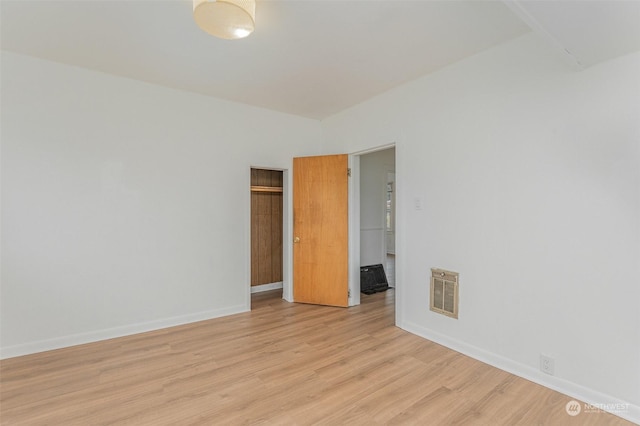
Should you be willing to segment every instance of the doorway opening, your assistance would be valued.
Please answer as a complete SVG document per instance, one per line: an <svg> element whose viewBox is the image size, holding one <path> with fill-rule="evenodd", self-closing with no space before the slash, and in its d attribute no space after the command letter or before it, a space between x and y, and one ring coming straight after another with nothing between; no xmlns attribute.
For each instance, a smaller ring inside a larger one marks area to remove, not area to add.
<svg viewBox="0 0 640 426"><path fill-rule="evenodd" d="M251 168L251 275L251 293L255 293L278 290L282 293L284 272L283 263L283 231L284 227L283 176L283 171L254 168Z"/></svg>
<svg viewBox="0 0 640 426"><path fill-rule="evenodd" d="M396 284L395 270L396 258L396 231L395 222L396 212L395 147L390 147L359 155L359 181L360 253L359 260L362 267L373 265L382 265L390 288L395 288Z"/></svg>

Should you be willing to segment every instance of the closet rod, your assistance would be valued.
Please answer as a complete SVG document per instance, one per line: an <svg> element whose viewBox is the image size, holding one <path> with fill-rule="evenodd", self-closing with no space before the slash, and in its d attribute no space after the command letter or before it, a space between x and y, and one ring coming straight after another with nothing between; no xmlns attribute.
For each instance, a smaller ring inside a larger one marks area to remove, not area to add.
<svg viewBox="0 0 640 426"><path fill-rule="evenodd" d="M283 192L283 188L281 187L258 186L251 186L251 192L266 192L279 193Z"/></svg>

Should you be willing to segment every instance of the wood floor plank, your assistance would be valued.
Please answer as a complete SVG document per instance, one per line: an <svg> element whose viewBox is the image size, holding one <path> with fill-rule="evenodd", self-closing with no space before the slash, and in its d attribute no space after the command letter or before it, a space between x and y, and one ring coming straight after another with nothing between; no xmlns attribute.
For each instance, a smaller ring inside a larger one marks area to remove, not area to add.
<svg viewBox="0 0 640 426"><path fill-rule="evenodd" d="M362 297L362 305L346 309L287 303L280 298L281 291L252 294L253 311L247 313L74 347L0 361L0 425L13 425L253 425L385 425L389 424L474 425L631 425L622 419L607 413L585 413L571 418L564 408L571 398L480 362L394 327L394 293L390 291Z"/></svg>

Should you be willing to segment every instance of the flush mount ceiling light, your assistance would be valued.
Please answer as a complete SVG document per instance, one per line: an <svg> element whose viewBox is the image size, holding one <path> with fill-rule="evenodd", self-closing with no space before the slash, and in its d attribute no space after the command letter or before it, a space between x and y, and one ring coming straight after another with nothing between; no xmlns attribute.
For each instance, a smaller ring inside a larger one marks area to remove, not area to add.
<svg viewBox="0 0 640 426"><path fill-rule="evenodd" d="M253 32L255 24L255 0L193 0L193 10L194 20L200 28L211 35L225 39L237 39L246 37Z"/></svg>

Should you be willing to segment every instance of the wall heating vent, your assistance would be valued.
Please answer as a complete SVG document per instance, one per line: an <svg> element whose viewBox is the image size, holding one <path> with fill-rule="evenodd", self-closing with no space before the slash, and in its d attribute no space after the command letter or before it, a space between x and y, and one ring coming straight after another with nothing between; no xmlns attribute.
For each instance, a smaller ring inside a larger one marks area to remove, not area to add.
<svg viewBox="0 0 640 426"><path fill-rule="evenodd" d="M430 310L440 313L453 318L458 318L458 283L459 275L458 273L435 268L431 268L432 272L430 290Z"/></svg>

